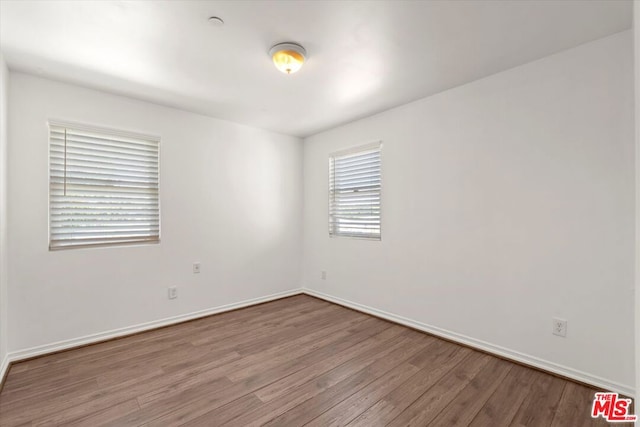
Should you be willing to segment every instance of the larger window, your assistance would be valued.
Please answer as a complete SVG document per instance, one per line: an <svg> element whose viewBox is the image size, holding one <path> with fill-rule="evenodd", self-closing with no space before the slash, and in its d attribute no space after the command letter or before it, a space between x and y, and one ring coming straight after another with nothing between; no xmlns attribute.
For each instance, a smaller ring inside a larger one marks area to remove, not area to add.
<svg viewBox="0 0 640 427"><path fill-rule="evenodd" d="M376 143L354 149L332 154L329 160L329 233L332 236L346 236L381 240L381 143Z"/></svg>
<svg viewBox="0 0 640 427"><path fill-rule="evenodd" d="M49 246L50 250L77 247L159 241L159 139L155 138L118 132L50 122L50 145Z"/></svg>

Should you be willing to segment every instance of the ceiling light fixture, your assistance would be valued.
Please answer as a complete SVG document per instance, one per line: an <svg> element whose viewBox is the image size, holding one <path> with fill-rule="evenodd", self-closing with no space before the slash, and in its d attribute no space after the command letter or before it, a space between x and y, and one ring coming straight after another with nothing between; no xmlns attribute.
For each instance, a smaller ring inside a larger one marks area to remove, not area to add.
<svg viewBox="0 0 640 427"><path fill-rule="evenodd" d="M216 26L222 26L224 23L223 19L219 17L215 16L212 16L208 19L209 23L210 23Z"/></svg>
<svg viewBox="0 0 640 427"><path fill-rule="evenodd" d="M290 42L277 44L270 49L269 54L272 58L275 65L281 72L288 74L294 73L301 68L306 58L306 50L301 45Z"/></svg>

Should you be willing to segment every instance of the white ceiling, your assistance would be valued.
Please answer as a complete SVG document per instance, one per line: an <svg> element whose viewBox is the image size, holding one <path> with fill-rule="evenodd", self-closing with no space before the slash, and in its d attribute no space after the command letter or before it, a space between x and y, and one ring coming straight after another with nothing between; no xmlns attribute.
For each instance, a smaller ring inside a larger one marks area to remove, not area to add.
<svg viewBox="0 0 640 427"><path fill-rule="evenodd" d="M473 1L86 1L1 1L0 6L0 46L10 68L71 82L297 136L306 136L545 56L632 27L632 2L627 0L583 1ZM309 52L309 61L296 75L286 76L275 69L266 53L273 44L286 41L300 42ZM217 28L206 20L214 14L223 18L226 25Z"/></svg>

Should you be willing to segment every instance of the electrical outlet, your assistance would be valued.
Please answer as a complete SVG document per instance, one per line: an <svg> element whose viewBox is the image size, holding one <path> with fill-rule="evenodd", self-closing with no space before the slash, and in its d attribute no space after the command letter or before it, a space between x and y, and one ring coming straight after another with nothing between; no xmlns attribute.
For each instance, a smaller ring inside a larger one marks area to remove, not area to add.
<svg viewBox="0 0 640 427"><path fill-rule="evenodd" d="M193 262L193 273L195 274L200 273L200 264L199 262L195 262L194 264Z"/></svg>
<svg viewBox="0 0 640 427"><path fill-rule="evenodd" d="M176 299L177 297L177 287L175 286L168 288L168 298L171 299Z"/></svg>
<svg viewBox="0 0 640 427"><path fill-rule="evenodd" d="M557 336L566 337L567 331L567 320L562 319L558 318L553 318L553 329L552 333Z"/></svg>
<svg viewBox="0 0 640 427"><path fill-rule="evenodd" d="M327 277L326 271L321 271L321 278L322 280L326 280L326 275Z"/></svg>

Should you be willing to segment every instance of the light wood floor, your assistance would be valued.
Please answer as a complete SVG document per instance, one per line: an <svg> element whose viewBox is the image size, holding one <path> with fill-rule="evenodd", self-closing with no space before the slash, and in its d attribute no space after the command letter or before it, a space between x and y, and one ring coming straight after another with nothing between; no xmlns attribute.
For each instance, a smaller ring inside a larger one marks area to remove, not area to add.
<svg viewBox="0 0 640 427"><path fill-rule="evenodd" d="M0 425L129 426L254 426L343 425L358 426L406 425L425 426L583 426L606 423L590 419L589 412L595 390L308 296L300 295L145 333L19 363L12 366L0 397Z"/></svg>

